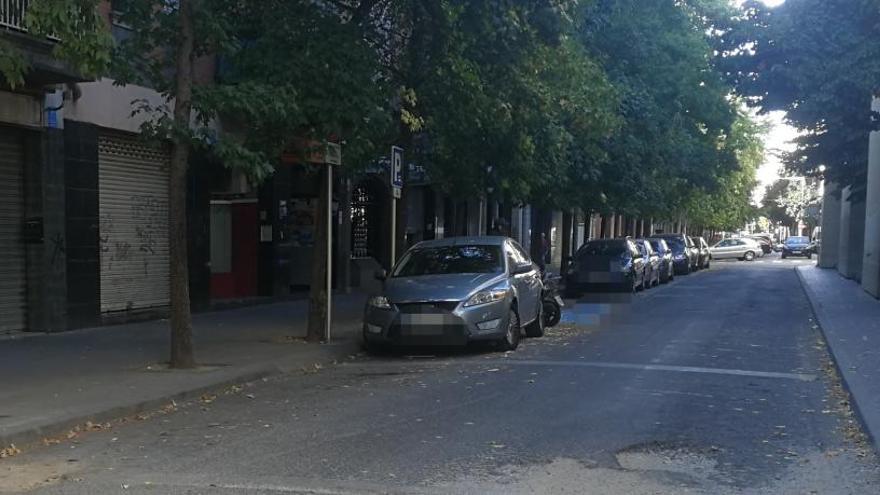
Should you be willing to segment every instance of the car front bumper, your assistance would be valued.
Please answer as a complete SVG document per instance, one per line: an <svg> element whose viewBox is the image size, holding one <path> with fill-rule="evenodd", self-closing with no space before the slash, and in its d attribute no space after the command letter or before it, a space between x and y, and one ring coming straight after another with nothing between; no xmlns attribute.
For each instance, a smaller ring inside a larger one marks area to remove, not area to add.
<svg viewBox="0 0 880 495"><path fill-rule="evenodd" d="M675 272L678 273L686 272L692 264L689 258L682 259L673 259L673 267Z"/></svg>
<svg viewBox="0 0 880 495"><path fill-rule="evenodd" d="M633 280L634 274L622 271L590 271L586 272L577 272L569 274L565 280L565 293L570 296L574 297L581 293L588 292L630 291L634 285Z"/></svg>
<svg viewBox="0 0 880 495"><path fill-rule="evenodd" d="M812 254L812 251L809 249L796 250L784 248L781 253L787 256L808 256Z"/></svg>
<svg viewBox="0 0 880 495"><path fill-rule="evenodd" d="M363 335L366 342L402 346L415 346L428 345L449 346L466 345L469 341L494 340L503 337L507 328L511 303L508 298L497 302L468 307L456 302L430 302L396 303L389 309L378 308L368 305L365 310L363 326Z"/></svg>

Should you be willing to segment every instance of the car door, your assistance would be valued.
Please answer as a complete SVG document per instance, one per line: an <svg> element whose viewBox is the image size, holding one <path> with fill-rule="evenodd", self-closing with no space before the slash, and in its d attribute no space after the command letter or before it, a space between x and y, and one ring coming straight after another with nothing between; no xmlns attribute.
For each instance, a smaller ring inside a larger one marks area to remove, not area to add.
<svg viewBox="0 0 880 495"><path fill-rule="evenodd" d="M731 257L730 253L732 246L732 239L726 239L719 242L713 249L712 254L715 259L725 259Z"/></svg>
<svg viewBox="0 0 880 495"><path fill-rule="evenodd" d="M508 248L512 257L519 266L529 265L532 269L522 274L514 275L517 284L517 291L520 297L518 301L521 321L525 323L532 321L536 318L540 307L540 303L543 287L539 272L536 266L522 247L514 241L508 242Z"/></svg>
<svg viewBox="0 0 880 495"><path fill-rule="evenodd" d="M734 248L732 251L732 256L736 258L742 258L746 252L750 250L755 251L755 248L749 243L744 240L740 239L733 240L734 244Z"/></svg>

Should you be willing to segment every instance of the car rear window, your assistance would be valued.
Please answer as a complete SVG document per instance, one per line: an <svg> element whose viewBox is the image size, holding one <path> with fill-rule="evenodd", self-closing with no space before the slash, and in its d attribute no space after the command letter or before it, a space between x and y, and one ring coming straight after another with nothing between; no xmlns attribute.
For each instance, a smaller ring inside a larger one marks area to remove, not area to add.
<svg viewBox="0 0 880 495"><path fill-rule="evenodd" d="M682 249L684 246L684 240L680 237L663 237L667 244L671 249Z"/></svg>
<svg viewBox="0 0 880 495"><path fill-rule="evenodd" d="M590 241L579 249L577 255L580 256L617 256L622 254L627 250L623 241Z"/></svg>
<svg viewBox="0 0 880 495"><path fill-rule="evenodd" d="M790 237L786 239L785 243L788 244L808 244L810 239L804 236L799 236L797 237Z"/></svg>

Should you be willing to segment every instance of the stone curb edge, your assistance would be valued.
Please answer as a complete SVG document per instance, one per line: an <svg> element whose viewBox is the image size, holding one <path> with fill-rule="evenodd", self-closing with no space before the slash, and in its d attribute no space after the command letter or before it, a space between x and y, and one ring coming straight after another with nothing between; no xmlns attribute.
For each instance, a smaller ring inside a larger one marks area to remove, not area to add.
<svg viewBox="0 0 880 495"><path fill-rule="evenodd" d="M851 388L845 372L840 363L840 356L834 345L828 335L826 328L831 326L827 322L827 318L816 302L818 298L809 286L801 272L801 267L795 267L794 269L811 308L813 314L816 318L816 322L821 332L831 356L836 370L841 379L842 384L851 397L851 404L858 420L863 430L866 434L875 452L880 454L880 446L877 441L880 440L880 431L872 431L871 427L865 417L856 395Z"/></svg>

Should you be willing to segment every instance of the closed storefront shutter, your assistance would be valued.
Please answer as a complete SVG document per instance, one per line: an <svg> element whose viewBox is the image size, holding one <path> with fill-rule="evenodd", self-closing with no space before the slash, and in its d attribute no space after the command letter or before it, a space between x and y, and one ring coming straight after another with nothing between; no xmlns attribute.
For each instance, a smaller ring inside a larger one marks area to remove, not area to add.
<svg viewBox="0 0 880 495"><path fill-rule="evenodd" d="M20 134L7 128L0 128L0 331L23 330L26 324L26 283L25 250L22 232L24 210L23 191L23 177L24 157Z"/></svg>
<svg viewBox="0 0 880 495"><path fill-rule="evenodd" d="M165 150L147 145L131 136L103 135L99 139L100 276L101 312L109 312L165 306L169 304L168 189L168 155Z"/></svg>

